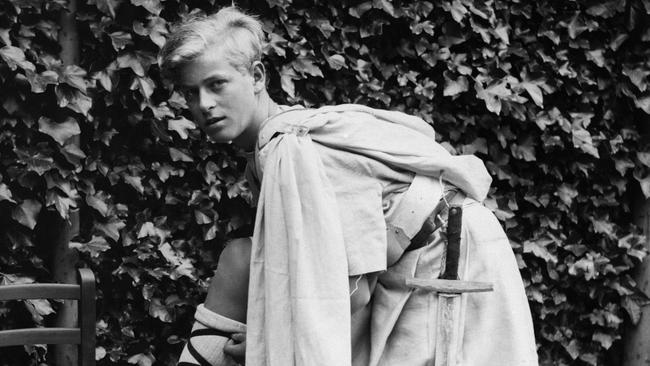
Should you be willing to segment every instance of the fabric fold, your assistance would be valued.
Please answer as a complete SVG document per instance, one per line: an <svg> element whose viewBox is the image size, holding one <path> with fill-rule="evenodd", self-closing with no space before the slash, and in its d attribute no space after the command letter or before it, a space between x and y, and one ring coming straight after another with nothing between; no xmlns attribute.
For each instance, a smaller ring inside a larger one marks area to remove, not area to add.
<svg viewBox="0 0 650 366"><path fill-rule="evenodd" d="M350 331L350 304L346 252L334 194L322 167L317 153L309 136L298 136L294 134L282 134L268 144L268 159L265 163L265 175L262 181L253 241L248 312L247 365L349 365L351 358Z"/></svg>
<svg viewBox="0 0 650 366"><path fill-rule="evenodd" d="M486 197L492 180L481 160L474 156L453 156L434 140L434 129L421 119L398 112L376 110L356 104L315 109L296 109L284 112L265 121L260 130L254 159L248 171L261 182L252 250L248 310L247 366L350 366L352 361L352 335L348 276L387 270L387 216L379 207L385 197L401 198L415 175L431 177L459 188L479 206ZM370 327L356 318L355 325L369 330L370 344L359 342L369 353L364 355L355 349L355 365L425 365L433 350L430 335L435 327L435 319L429 318L437 303L432 293L413 296L411 290L391 287L380 282L373 296L371 314L364 316ZM505 365L533 365L535 358L535 345L530 314L515 262L509 260L501 272L486 265L484 258L495 258L491 253L495 248L482 237L471 247L484 252L477 256L479 272L469 272L469 279L495 281L508 285L496 296L482 295L469 304L467 320L477 331L467 332L464 345L465 361L485 354L494 343L488 332L492 322L516 313L518 322L504 322L499 331L521 335L516 339L509 336L502 348L511 354ZM439 244L422 248L422 258L412 251L402 255L396 265L388 268L388 273L414 273L431 276L439 265L442 253ZM341 185L354 178L356 173L360 182L372 178L379 183L361 185L365 200L352 200ZM480 232L504 234L496 219L486 220L490 213L483 206L483 214L472 219L481 221ZM513 255L505 238L498 241L499 256ZM413 210L413 220L424 220L427 210ZM498 312L498 304L507 304L508 314ZM489 364L498 364L498 355L490 355ZM386 186L397 183L403 187L392 191ZM490 304L487 312L480 304ZM423 198L434 193L424 191ZM345 207L350 203L360 207ZM463 365L474 365L474 360Z"/></svg>

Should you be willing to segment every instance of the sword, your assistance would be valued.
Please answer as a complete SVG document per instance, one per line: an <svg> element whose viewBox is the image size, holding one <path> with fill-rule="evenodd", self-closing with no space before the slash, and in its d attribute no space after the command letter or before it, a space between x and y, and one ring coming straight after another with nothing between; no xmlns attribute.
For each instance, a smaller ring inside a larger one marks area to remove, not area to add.
<svg viewBox="0 0 650 366"><path fill-rule="evenodd" d="M457 366L457 353L461 335L459 320L461 316L461 294L465 293L493 291L493 283L464 281L460 280L458 273L462 223L462 206L454 205L449 208L447 227L447 244L443 272L438 279L406 278L406 285L411 288L420 289L436 292L438 297L436 340L434 362L434 366Z"/></svg>

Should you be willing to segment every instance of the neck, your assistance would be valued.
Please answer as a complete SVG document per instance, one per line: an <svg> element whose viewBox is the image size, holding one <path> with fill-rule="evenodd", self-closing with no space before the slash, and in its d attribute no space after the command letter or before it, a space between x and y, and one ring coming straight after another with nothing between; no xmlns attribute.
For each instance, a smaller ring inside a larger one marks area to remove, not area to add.
<svg viewBox="0 0 650 366"><path fill-rule="evenodd" d="M251 151L255 148L255 144L263 121L278 112L278 106L270 97L267 92L262 92L259 97L255 112L253 116L253 120L247 129L240 136L233 140L234 144L241 147L247 151Z"/></svg>

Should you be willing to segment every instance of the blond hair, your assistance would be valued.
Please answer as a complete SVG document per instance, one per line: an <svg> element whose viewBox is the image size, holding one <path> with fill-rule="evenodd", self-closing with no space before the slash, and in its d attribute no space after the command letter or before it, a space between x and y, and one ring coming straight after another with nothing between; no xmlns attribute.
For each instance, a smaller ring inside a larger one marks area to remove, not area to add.
<svg viewBox="0 0 650 366"><path fill-rule="evenodd" d="M255 61L261 61L264 44L264 33L260 21L253 16L247 14L234 6L229 6L221 9L217 13L207 16L201 16L193 18L181 24L171 33L159 54L159 64L163 77L174 81L178 80L178 72L181 67L202 55L204 51L212 47L218 47L223 50L224 55L233 66L241 71L250 71Z"/></svg>

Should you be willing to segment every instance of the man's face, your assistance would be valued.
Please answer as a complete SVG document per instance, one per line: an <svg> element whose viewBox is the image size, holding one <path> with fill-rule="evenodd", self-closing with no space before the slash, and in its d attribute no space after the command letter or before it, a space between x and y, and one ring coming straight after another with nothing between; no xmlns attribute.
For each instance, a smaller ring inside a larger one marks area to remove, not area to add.
<svg viewBox="0 0 650 366"><path fill-rule="evenodd" d="M205 51L201 56L181 67L178 86L187 101L195 122L204 131L208 137L216 142L225 142L241 140L247 140L251 136L256 136L256 125L254 119L258 92L255 87L255 79L250 72L237 69L228 61L220 47L216 46Z"/></svg>

